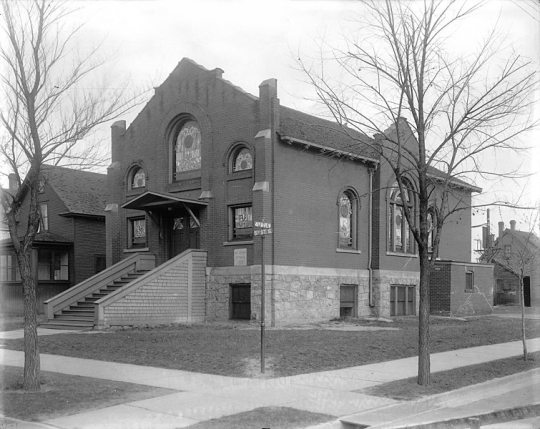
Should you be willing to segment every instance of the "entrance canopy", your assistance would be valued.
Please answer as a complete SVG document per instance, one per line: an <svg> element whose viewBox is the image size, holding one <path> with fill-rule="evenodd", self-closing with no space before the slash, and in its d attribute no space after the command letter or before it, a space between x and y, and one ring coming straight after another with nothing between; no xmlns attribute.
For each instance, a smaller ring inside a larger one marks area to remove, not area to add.
<svg viewBox="0 0 540 429"><path fill-rule="evenodd" d="M208 206L208 202L178 197L177 195L159 193L151 191L148 191L122 205L122 208L147 211L154 210L165 209L171 207L184 207L194 219L200 227L200 222L193 212L191 208L200 208Z"/></svg>
<svg viewBox="0 0 540 429"><path fill-rule="evenodd" d="M204 207L208 205L208 202L183 198L170 194L164 194L151 191L148 191L122 205L122 208L140 210L150 210L160 208L164 208L172 206L182 207L183 206L195 206Z"/></svg>

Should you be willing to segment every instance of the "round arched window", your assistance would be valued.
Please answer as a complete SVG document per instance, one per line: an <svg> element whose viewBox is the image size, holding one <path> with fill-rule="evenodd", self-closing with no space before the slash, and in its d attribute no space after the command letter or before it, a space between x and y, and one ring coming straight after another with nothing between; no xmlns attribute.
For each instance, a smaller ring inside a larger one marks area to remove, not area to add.
<svg viewBox="0 0 540 429"><path fill-rule="evenodd" d="M177 135L175 143L175 173L197 170L201 168L201 132L196 122L192 121L187 121L182 127Z"/></svg>
<svg viewBox="0 0 540 429"><path fill-rule="evenodd" d="M146 183L146 175L143 169L139 167L133 170L131 178L131 187L132 189L141 188L145 187Z"/></svg>
<svg viewBox="0 0 540 429"><path fill-rule="evenodd" d="M251 170L253 167L253 162L251 153L248 148L243 148L237 152L234 158L233 167L233 172L240 171Z"/></svg>

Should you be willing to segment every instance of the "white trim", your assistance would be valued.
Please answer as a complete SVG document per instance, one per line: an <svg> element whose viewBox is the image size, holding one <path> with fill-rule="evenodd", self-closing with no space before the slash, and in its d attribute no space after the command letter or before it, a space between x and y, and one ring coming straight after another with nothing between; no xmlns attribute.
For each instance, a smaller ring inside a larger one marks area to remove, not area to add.
<svg viewBox="0 0 540 429"><path fill-rule="evenodd" d="M143 248L133 248L123 249L123 253L131 253L144 252L148 252L149 250L149 248L147 247Z"/></svg>
<svg viewBox="0 0 540 429"><path fill-rule="evenodd" d="M336 248L336 252L339 253L359 254L363 253L359 250L350 249Z"/></svg>
<svg viewBox="0 0 540 429"><path fill-rule="evenodd" d="M250 245L254 244L254 241L239 241L235 242L233 241L229 241L227 242L223 242L223 246L229 246L246 245Z"/></svg>

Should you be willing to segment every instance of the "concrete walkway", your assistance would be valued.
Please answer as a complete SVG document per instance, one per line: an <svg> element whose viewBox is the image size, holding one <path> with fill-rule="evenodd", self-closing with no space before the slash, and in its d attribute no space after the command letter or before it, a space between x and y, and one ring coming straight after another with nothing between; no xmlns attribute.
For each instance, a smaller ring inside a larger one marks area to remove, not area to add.
<svg viewBox="0 0 540 429"><path fill-rule="evenodd" d="M336 370L272 379L237 378L109 362L41 354L41 370L46 371L135 383L178 390L177 393L54 419L42 422L56 428L108 428L182 428L204 421L268 406L283 406L340 417L348 416L349 421L361 423L370 416L369 424L384 428L384 424L392 420L392 410L403 418L403 407L414 408L410 402L404 405L395 400L367 395L354 391L386 382L416 376L417 368L417 357ZM519 355L523 352L520 340L508 343L484 346L441 353L431 354L432 372L436 372ZM425 413L436 408L440 410L453 401L459 406L460 402L455 402L451 394L435 403L433 399L414 405L424 417L437 418ZM22 352L0 349L0 363L9 366L23 366L24 356ZM522 393L540 403L540 394L537 383L529 375L527 379L533 390ZM540 339L528 340L528 348L531 353L540 350ZM468 397L467 403L486 397L475 393L475 397ZM59 332L39 329L40 336ZM480 386L479 392L492 390L492 385ZM337 421L325 427L341 427ZM501 389L508 392L512 381ZM462 401L471 391L465 395L458 393ZM12 332L0 334L12 336L17 335ZM413 414L408 418L417 418L419 413Z"/></svg>

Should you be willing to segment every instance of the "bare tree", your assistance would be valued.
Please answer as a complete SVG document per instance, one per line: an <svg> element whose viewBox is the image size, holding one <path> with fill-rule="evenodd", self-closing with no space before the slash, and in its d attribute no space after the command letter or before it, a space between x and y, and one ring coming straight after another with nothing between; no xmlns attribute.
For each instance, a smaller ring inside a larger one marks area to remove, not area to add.
<svg viewBox="0 0 540 429"><path fill-rule="evenodd" d="M128 93L125 86L108 89L107 82L101 82L98 90L91 79L94 73L105 61L96 57L99 46L84 56L76 55L75 37L80 28L68 29L64 24L68 15L73 12L64 1L42 0L20 1L2 0L2 30L6 39L0 49L0 57L3 64L2 85L4 106L0 113L0 121L5 131L2 135L0 154L17 180L18 188L15 192L1 192L1 199L22 280L24 303L24 342L25 356L23 389L37 391L40 387L40 369L37 333L36 290L31 264L31 251L40 220L37 198L42 169L46 163L56 165L60 164L88 168L101 164L106 157L100 154L99 146L83 142L95 127L123 114L142 101L141 94ZM29 200L29 214L27 219L21 219L27 226L23 238L18 235L16 217L25 198Z"/></svg>
<svg viewBox="0 0 540 429"><path fill-rule="evenodd" d="M430 383L429 329L430 300L429 291L429 274L438 254L440 238L444 223L455 212L466 208L463 203L451 205L449 197L470 173L479 173L485 177L520 177L517 170L496 168L486 160L488 155L519 151L526 148L518 143L518 136L538 126L531 117L534 91L539 87L536 72L531 62L514 52L507 54L500 51L493 30L474 55L454 54L447 46L454 30L463 19L479 10L482 4L444 0L427 0L423 2L386 0L362 2L366 13L359 19L358 34L344 37L342 48L321 49L320 59L310 62L299 57L298 65L315 89L319 100L352 139L356 136L350 129L378 136L371 145L391 169L402 196L409 179L413 180L418 205L416 214L404 203L404 214L418 248L420 268L419 337L418 384L425 385ZM401 132L406 127L403 118L408 120L414 139ZM433 250L430 256L431 239Z"/></svg>

